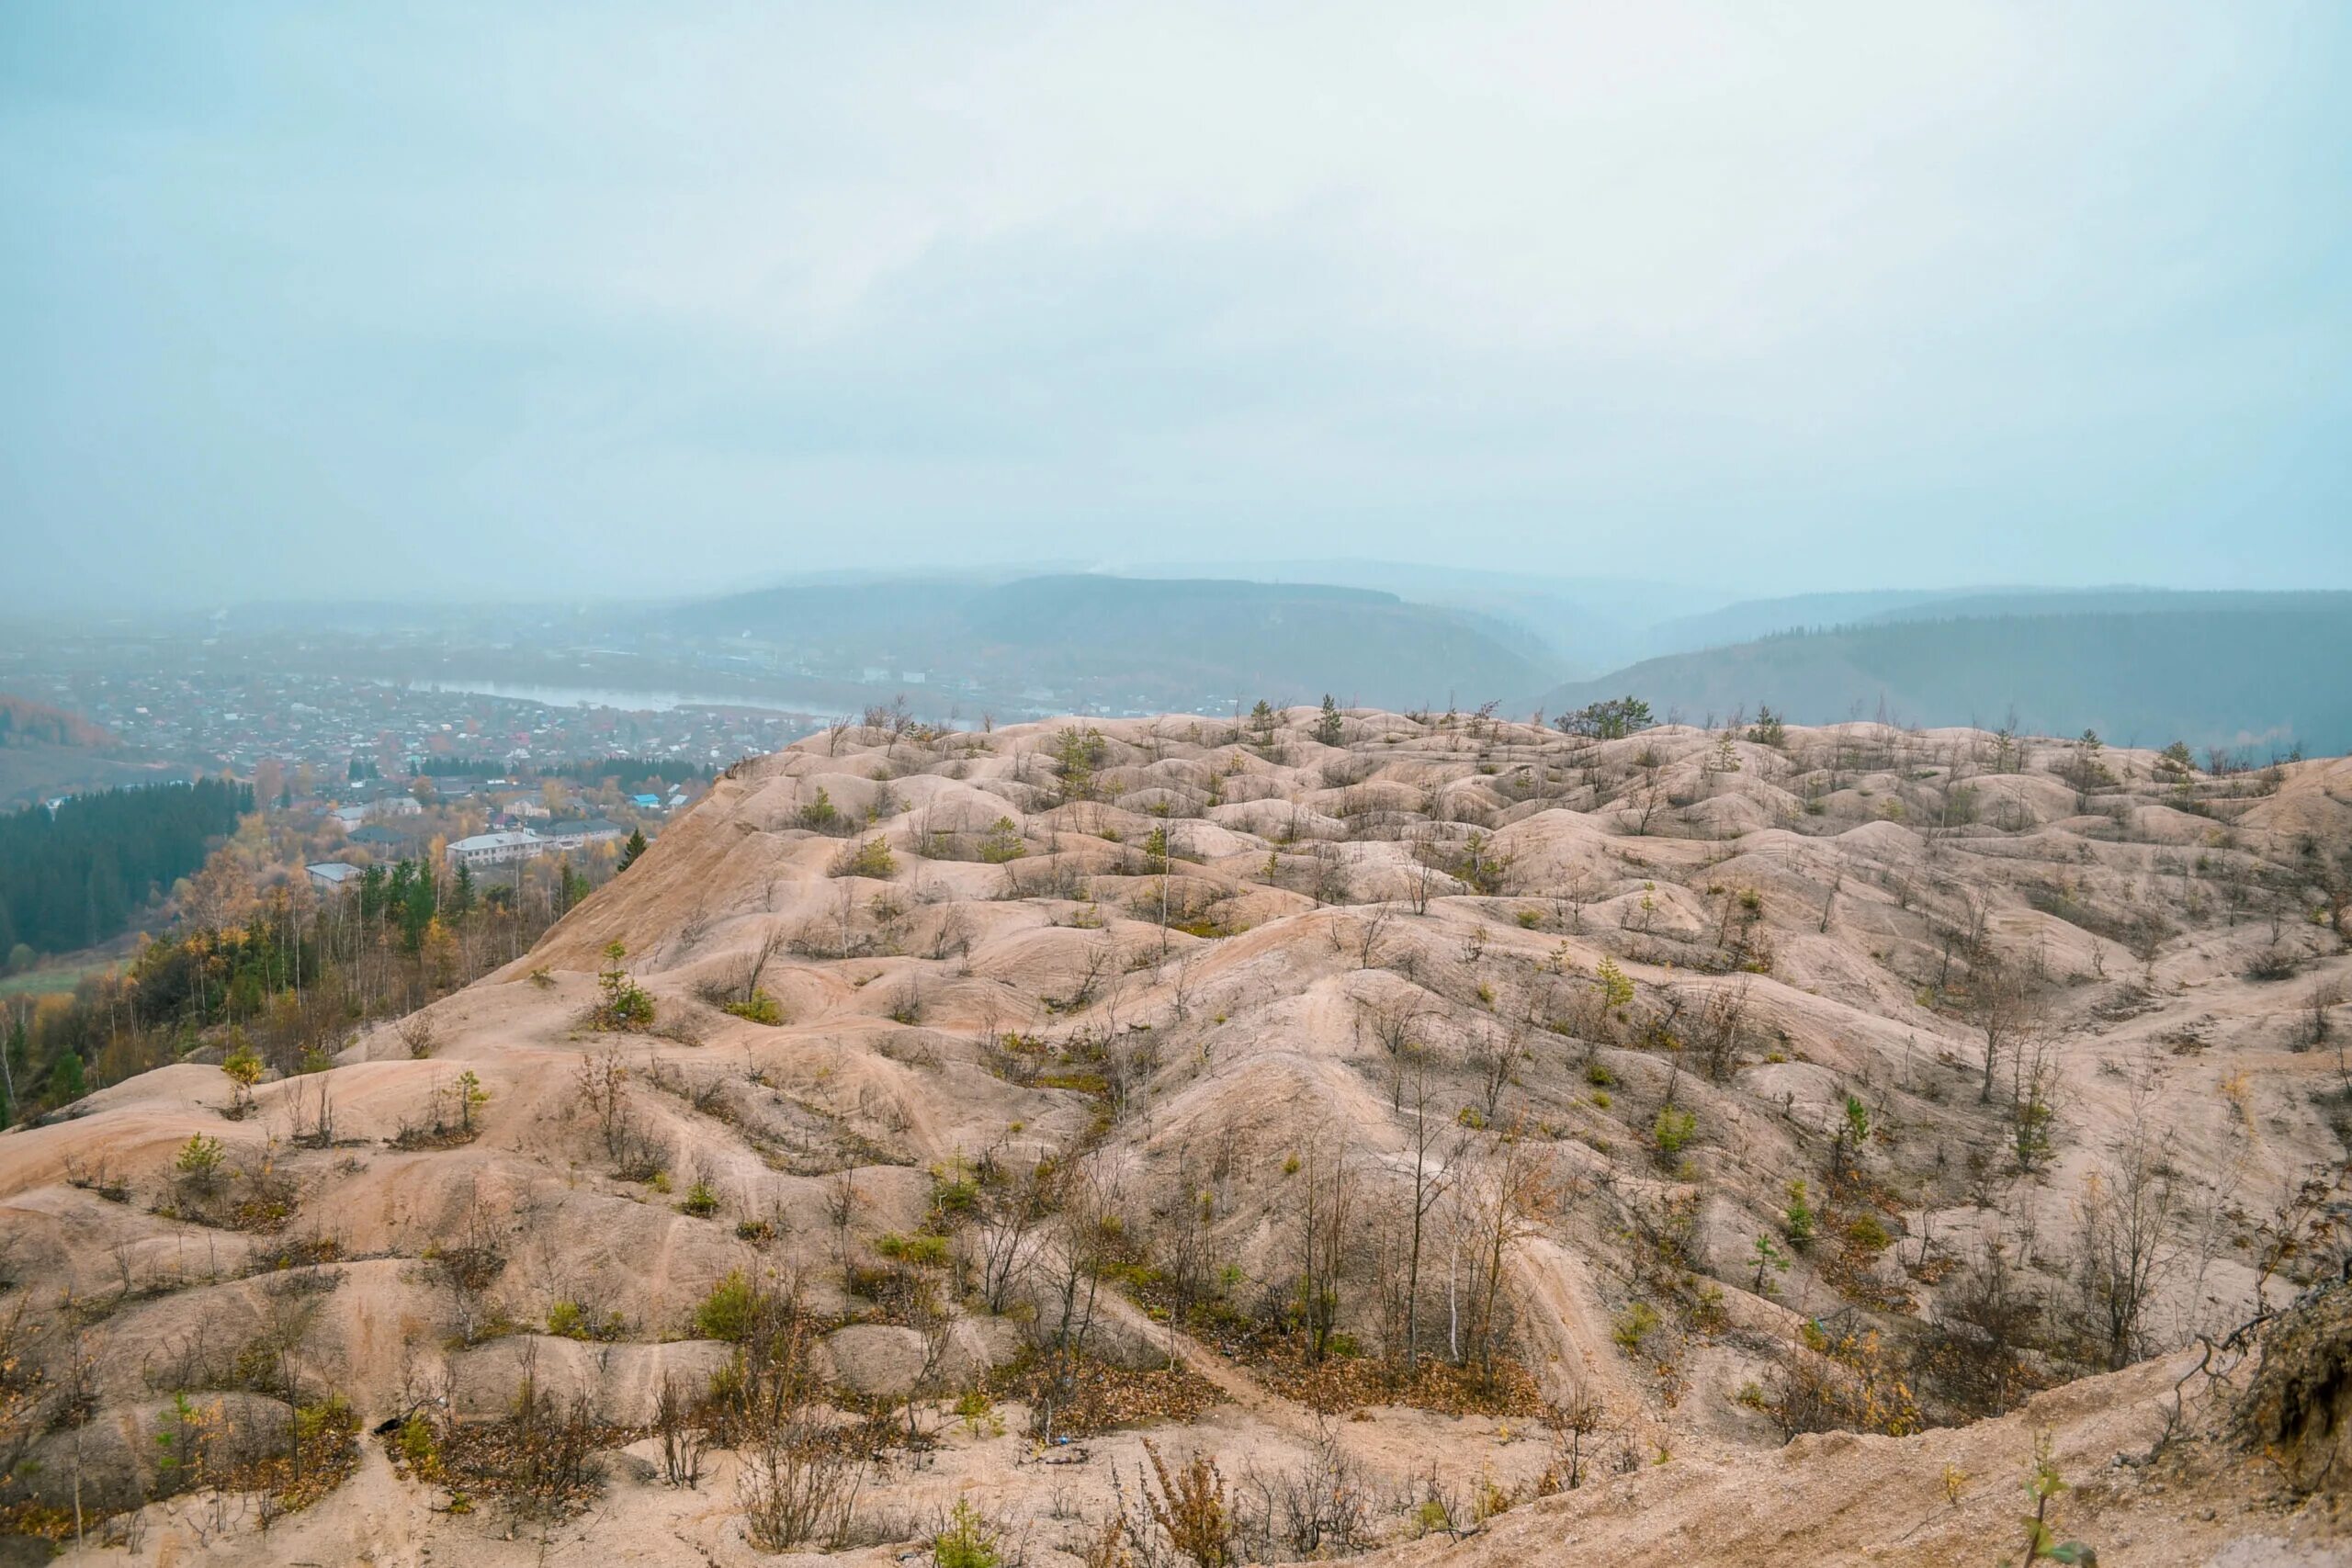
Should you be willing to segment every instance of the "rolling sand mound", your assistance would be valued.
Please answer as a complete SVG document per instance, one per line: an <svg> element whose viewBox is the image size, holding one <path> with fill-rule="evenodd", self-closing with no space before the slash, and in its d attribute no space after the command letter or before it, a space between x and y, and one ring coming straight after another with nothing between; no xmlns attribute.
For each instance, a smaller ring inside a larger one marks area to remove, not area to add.
<svg viewBox="0 0 2352 1568"><path fill-rule="evenodd" d="M1597 742L1482 719L1349 713L1333 737L1304 710L1236 727L1186 717L1026 725L983 734L838 730L741 768L527 954L413 1021L363 1033L330 1070L237 1092L217 1068L184 1064L119 1084L0 1142L0 1232L13 1338L6 1517L65 1540L77 1483L91 1561L752 1563L744 1447L721 1445L697 1490L662 1485L652 1424L665 1382L697 1399L737 1359L717 1302L729 1279L798 1292L825 1422L866 1418L860 1518L835 1561L901 1561L961 1497L1047 1562L1083 1561L1146 1454L1215 1453L1253 1557L1307 1555L1290 1499L1352 1498L1320 1542L1405 1562L1984 1562L2010 1551L2038 1431L2067 1481L2057 1524L2115 1562L2337 1562L2339 1492L2277 1459L2333 1431L2250 1443L2241 1413L2264 1341L2230 1331L2338 1275L2345 1253L2345 1035L2352 763L2321 760L2223 779L2162 771L2154 754L1851 724L1762 739L1678 728ZM529 1391L598 1422L594 1492L534 1514L489 1480L424 1472L375 1428L500 1433ZM283 1517L233 1459L274 1453L289 1389L306 1409L346 1401L360 1430L352 1473ZM1046 1409L1041 1367L1125 1391L1093 1417ZM217 1424L211 1481L169 1462L175 1408ZM2141 1238L2128 1303L2098 1265L2121 1225ZM617 1029L597 1010L634 986L653 1016ZM1436 1384L1402 1380L1408 1304L1415 1356L1446 1370ZM1312 1362L1312 1301L1326 1300L1334 1354Z"/></svg>

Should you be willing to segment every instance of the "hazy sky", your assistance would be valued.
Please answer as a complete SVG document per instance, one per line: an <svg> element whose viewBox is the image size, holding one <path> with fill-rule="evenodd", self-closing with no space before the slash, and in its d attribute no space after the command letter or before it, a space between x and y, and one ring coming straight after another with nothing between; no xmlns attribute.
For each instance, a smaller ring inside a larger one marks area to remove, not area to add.
<svg viewBox="0 0 2352 1568"><path fill-rule="evenodd" d="M2264 4L1283 6L272 6L15 0L0 8L0 572L16 601L96 586L137 595L673 590L821 568L1000 560L1362 556L1695 580L1760 592L1968 581L2352 587L2352 6Z"/></svg>

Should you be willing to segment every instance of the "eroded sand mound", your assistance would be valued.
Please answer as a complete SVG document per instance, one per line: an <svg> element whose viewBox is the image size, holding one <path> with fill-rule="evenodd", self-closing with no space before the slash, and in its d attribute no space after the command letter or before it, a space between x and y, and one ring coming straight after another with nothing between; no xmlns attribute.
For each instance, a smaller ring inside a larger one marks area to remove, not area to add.
<svg viewBox="0 0 2352 1568"><path fill-rule="evenodd" d="M634 866L502 973L432 1004L432 1055L379 1028L323 1073L260 1086L248 1111L218 1069L183 1065L130 1080L0 1142L9 1519L32 1530L107 1551L178 1562L754 1562L759 1444L739 1417L691 1490L661 1479L663 1391L696 1410L763 1364L785 1302L798 1431L857 1431L852 1560L897 1560L964 1498L1046 1562L1087 1560L1123 1492L1138 1532L1144 1451L1214 1453L1248 1555L1377 1549L1434 1561L1990 1562L2007 1551L2039 1428L2070 1483L2060 1522L2115 1562L2322 1561L2343 1463L2264 1476L2263 1445L2341 1454L2341 1365L2203 1357L2174 1441L2151 1463L2188 1344L2227 1333L2340 1268L2347 1088L2341 1054L2352 773L2335 761L2221 780L2165 771L2153 754L1855 725L1769 738L1675 728L1600 741L1476 719L1299 712L1235 728L1191 718L1023 726L986 734L829 734L736 771ZM526 1438L568 1423L582 1435L578 1481L514 1478ZM2252 1381L2265 1438L2222 1418ZM639 987L651 1020L600 1017Z"/></svg>

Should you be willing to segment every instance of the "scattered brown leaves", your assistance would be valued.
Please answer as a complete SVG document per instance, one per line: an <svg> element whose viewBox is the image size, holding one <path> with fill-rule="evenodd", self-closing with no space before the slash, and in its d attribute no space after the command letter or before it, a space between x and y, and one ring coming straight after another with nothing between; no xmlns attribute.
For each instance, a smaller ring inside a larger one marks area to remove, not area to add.
<svg viewBox="0 0 2352 1568"><path fill-rule="evenodd" d="M1226 1397L1217 1385L1183 1365L1150 1370L1127 1369L1089 1355L1077 1358L1067 1386L1062 1390L1055 1421L1056 1430L1073 1436L1160 1423L1188 1424ZM1026 1358L1001 1370L992 1382L1006 1394L1035 1404L1046 1394L1058 1368L1055 1360Z"/></svg>
<svg viewBox="0 0 2352 1568"><path fill-rule="evenodd" d="M1409 1378L1401 1363L1369 1358L1329 1358L1317 1364L1295 1357L1270 1359L1249 1367L1273 1392L1327 1413L1373 1404L1405 1406L1455 1416L1535 1416L1544 1407L1539 1387L1532 1372L1515 1361L1498 1359L1490 1371L1434 1359L1424 1359Z"/></svg>

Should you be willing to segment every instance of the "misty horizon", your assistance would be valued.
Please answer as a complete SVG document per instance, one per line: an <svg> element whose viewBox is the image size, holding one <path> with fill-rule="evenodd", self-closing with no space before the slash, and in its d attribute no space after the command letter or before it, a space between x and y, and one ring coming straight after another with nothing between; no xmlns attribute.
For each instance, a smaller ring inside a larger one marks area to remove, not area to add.
<svg viewBox="0 0 2352 1568"><path fill-rule="evenodd" d="M209 597L181 592L128 590L78 601L68 588L39 604L0 606L0 626L108 626L127 618L164 618L177 623L277 613L313 616L345 606L427 616L479 611L517 611L556 615L685 606L778 591L918 583L978 586L1069 579L1349 589L1388 594L1407 604L1485 602L1474 589L1511 584L1530 592L1566 594L1566 604L1599 603L1612 592L1628 596L1619 612L1628 625L1662 624L1734 607L1917 595L1921 601L2060 598L2075 595L2177 595L2187 604L2199 597L2270 594L2281 599L2352 592L2333 584L2287 583L2245 587L2143 581L1879 581L1860 579L1852 585L1813 584L1787 592L1758 592L1739 586L1649 576L1483 572L1443 561L1341 557L1315 561L1226 559L1197 562L1091 562L1069 560L983 560L967 563L929 562L748 574L669 589L616 585L604 592L468 592L460 582L388 583L377 592L314 594L288 592ZM1788 621L1785 629L1827 628L1843 623L1836 614ZM1385 580L1429 573L1420 586Z"/></svg>
<svg viewBox="0 0 2352 1568"><path fill-rule="evenodd" d="M1049 14L634 16L551 8L327 15L275 5L187 9L15 6L0 21L0 188L16 218L0 336L11 367L0 497L18 600L64 609L346 597L480 599L479 579L521 577L546 599L676 597L885 562L977 572L1012 563L1375 561L1678 584L1724 598L1992 582L2273 588L2352 585L2341 498L2352 471L2346 65L2352 22L2331 7L1909 14L1826 8L1770 17L1700 5L1624 14L1498 7L1438 26L1408 10L1134 17Z"/></svg>
<svg viewBox="0 0 2352 1568"><path fill-rule="evenodd" d="M599 592L468 592L458 582L387 583L376 592L315 594L260 592L215 597L154 590L151 596L111 594L104 602L0 605L0 626L153 612L167 607L187 617L346 605L423 612L503 607L549 611L684 604L775 590L910 582L1002 583L1046 577L1296 586L1359 586L1347 580L1364 573L1431 572L1433 589L1451 581L1504 575L1464 571L1445 561L1340 557L1317 561L1228 559L1197 562L1102 562L1050 559L928 562L744 574L668 590L621 585ZM1676 600L1695 610L1792 600L1913 592L1939 597L1979 594L2322 592L2340 590L2293 583L2243 589L2144 581L1881 581L1860 580L1851 586L1815 585L1788 592L1752 592L1743 587L1661 577L1524 572L1509 575L1515 583L1594 592L1618 588Z"/></svg>

